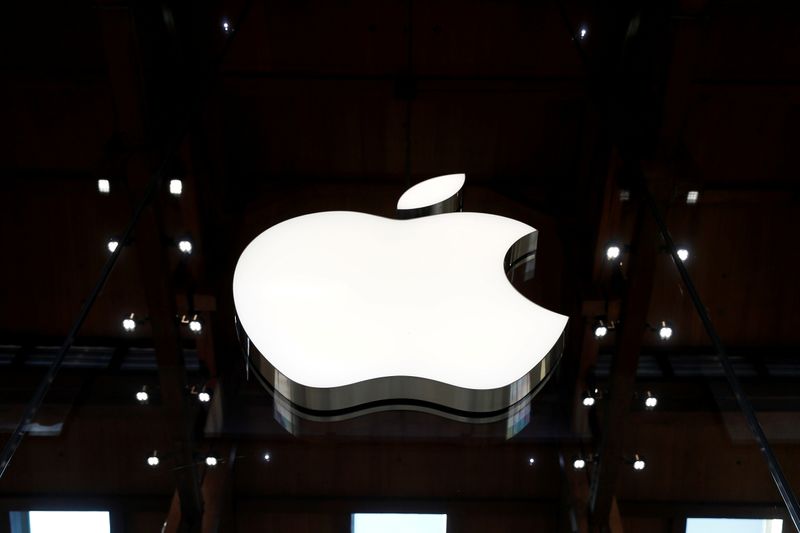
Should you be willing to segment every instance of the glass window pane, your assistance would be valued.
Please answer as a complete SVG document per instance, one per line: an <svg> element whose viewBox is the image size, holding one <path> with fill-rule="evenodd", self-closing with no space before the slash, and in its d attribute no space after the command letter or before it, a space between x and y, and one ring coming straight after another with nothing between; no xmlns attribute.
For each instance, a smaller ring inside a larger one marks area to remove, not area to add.
<svg viewBox="0 0 800 533"><path fill-rule="evenodd" d="M30 523L30 533L110 533L110 520L108 511L29 511Z"/></svg>
<svg viewBox="0 0 800 533"><path fill-rule="evenodd" d="M381 513L371 514L357 513L352 515L352 533L404 533L412 531L416 533L446 533L446 514L405 514Z"/></svg>
<svg viewBox="0 0 800 533"><path fill-rule="evenodd" d="M688 518L687 521L686 533L782 533L782 520L778 519L734 519L712 518Z"/></svg>

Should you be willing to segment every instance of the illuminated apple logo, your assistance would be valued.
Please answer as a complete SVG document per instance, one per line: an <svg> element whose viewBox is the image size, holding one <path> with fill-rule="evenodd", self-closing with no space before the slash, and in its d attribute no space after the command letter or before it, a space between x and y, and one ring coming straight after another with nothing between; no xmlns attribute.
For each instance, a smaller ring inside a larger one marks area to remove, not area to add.
<svg viewBox="0 0 800 533"><path fill-rule="evenodd" d="M335 416L389 408L419 408L467 418L498 415L537 392L561 356L567 317L548 311L525 298L508 282L512 273L532 276L537 240L536 229L518 221L489 214L460 212L464 174L429 179L407 190L398 202L398 221L357 212L339 211L316 213L287 220L264 231L249 244L239 258L233 280L233 293L241 341L258 376L301 414Z"/></svg>

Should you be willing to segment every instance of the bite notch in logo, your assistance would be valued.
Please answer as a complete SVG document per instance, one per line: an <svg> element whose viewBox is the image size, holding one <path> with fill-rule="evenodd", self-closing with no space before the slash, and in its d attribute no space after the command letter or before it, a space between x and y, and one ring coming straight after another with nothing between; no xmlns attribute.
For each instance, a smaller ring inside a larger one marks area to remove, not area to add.
<svg viewBox="0 0 800 533"><path fill-rule="evenodd" d="M523 296L510 284L510 275L532 276L536 253L537 230L521 222L492 214L461 212L463 173L429 179L407 190L398 201L398 220L356 212L334 211L310 214L281 222L258 235L241 254L234 273L233 290L240 340L258 377L299 413L314 416L349 416L376 409L421 409L464 418L496 416L535 393L545 382L562 354L567 318L538 306Z"/></svg>

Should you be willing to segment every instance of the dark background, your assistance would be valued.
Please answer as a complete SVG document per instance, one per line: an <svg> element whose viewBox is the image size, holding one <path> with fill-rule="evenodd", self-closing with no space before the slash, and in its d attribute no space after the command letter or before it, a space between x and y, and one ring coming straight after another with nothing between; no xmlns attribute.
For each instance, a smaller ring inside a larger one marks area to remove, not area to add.
<svg viewBox="0 0 800 533"><path fill-rule="evenodd" d="M686 516L787 517L760 454L743 422L707 336L643 202L642 183L652 192L677 243L690 250L688 268L792 485L800 488L798 252L798 158L800 154L800 10L790 2L392 1L316 1L126 2L21 2L5 6L0 51L0 239L0 430L9 435L107 259L106 240L122 234L153 173L183 179L184 195L175 199L161 183L82 329L33 427L0 482L0 508L111 508L117 531L206 531L348 532L351 511L448 512L449 531L572 531L571 515L580 531L679 532ZM275 421L271 396L246 375L234 333L231 283L236 257L253 237L280 220L319 210L348 209L392 217L396 200L407 186L435 175L466 172L465 209L514 217L540 230L536 277L520 289L541 305L571 317L566 351L554 377L532 404L531 424L509 440L504 425L471 426L420 413L385 413L334 424L307 424L294 436ZM195 337L173 319L194 310L204 319L203 334ZM623 323L600 342L591 328L598 316ZM665 344L647 326L670 320L676 333ZM604 258L611 241L630 245L619 265ZM120 326L124 314L150 318L129 335ZM580 405L583 391L596 388L603 396L591 410ZM173 242L188 234L195 253L181 258ZM598 455L582 473L570 469L573 457ZM194 394L204 386L214 393L210 406L199 405ZM207 470L200 461L210 451L222 458L219 467ZM636 452L647 458L647 469L635 473L629 464ZM133 396L145 384L152 395L148 405L139 405ZM655 411L641 407L646 390L660 398ZM156 448L163 459L158 469L149 468L144 460ZM98 178L111 179L111 194L98 194ZM686 205L688 190L701 191L698 204Z"/></svg>

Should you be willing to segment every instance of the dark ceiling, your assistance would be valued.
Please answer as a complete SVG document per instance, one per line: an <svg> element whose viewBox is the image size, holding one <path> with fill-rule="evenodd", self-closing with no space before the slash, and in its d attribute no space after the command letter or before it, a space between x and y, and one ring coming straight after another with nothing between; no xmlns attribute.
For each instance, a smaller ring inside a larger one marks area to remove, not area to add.
<svg viewBox="0 0 800 533"><path fill-rule="evenodd" d="M666 2L496 1L475 0L142 2L37 2L6 6L0 49L0 174L4 193L0 213L0 430L10 433L109 257L106 241L122 235L153 174L184 180L184 195L174 199L162 181L95 303L33 427L0 482L2 509L45 507L111 507L122 531L196 531L347 531L353 510L446 510L451 531L681 531L686 515L787 516L757 448L745 427L708 337L645 205L642 184L652 193L677 244L689 249L688 269L793 487L800 488L800 359L800 326L797 236L800 99L800 7L787 3L687 1ZM566 352L552 380L532 404L531 424L511 439L504 425L469 425L418 412L383 413L334 424L307 424L294 436L277 422L271 396L247 377L233 328L232 275L237 256L254 236L286 218L317 211L346 209L393 217L396 200L407 186L433 176L466 172L465 209L510 216L540 230L536 277L519 288L539 304L571 317ZM174 326L171 316L198 310L207 324L201 337ZM670 320L675 334L666 344L654 332L625 329L625 324L653 325ZM590 333L596 317L623 321L619 329L600 341ZM222 468L206 471L190 459L212 449L226 458ZM579 473L558 463L592 453L602 461ZM580 406L582 392L596 387L604 396L592 410ZM119 325L127 313L150 318L129 335ZM618 264L604 259L609 242L629 245ZM215 392L210 407L198 405L190 391L205 386ZM163 469L148 469L143 458L153 449L164 450ZM189 235L196 246L188 259L178 254L174 240ZM647 455L648 468L635 473L626 462L637 452ZM133 395L145 383L153 393L149 406L137 405ZM657 410L640 408L646 390L659 395ZM111 179L111 194L97 193L99 178ZM686 205L687 191L699 190L698 204ZM203 513L186 496L201 494Z"/></svg>

